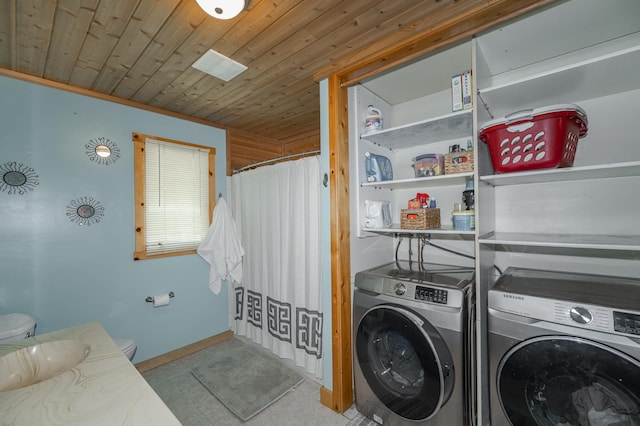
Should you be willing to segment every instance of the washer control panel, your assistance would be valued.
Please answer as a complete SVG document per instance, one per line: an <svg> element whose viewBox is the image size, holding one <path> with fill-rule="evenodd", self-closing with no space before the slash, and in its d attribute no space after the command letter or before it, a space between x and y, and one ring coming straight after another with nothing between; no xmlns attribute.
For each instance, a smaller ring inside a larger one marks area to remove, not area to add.
<svg viewBox="0 0 640 426"><path fill-rule="evenodd" d="M406 286L402 283L397 283L394 287L394 291L397 296L403 296L406 292Z"/></svg>
<svg viewBox="0 0 640 426"><path fill-rule="evenodd" d="M613 313L614 323L614 329L618 332L636 335L640 335L640 315L630 313L614 311Z"/></svg>
<svg viewBox="0 0 640 426"><path fill-rule="evenodd" d="M415 291L415 296L414 296L416 300L442 304L446 305L448 300L448 291L445 289L428 287L419 285L417 285Z"/></svg>
<svg viewBox="0 0 640 426"><path fill-rule="evenodd" d="M640 336L640 311L632 312L626 312L613 309L609 307L586 304L577 305L563 300L556 300L526 295L500 291L493 289L488 293L488 305L490 309L545 321L602 332Z"/></svg>
<svg viewBox="0 0 640 426"><path fill-rule="evenodd" d="M581 324L588 324L593 320L593 316L591 312L587 309L583 307L577 306L573 307L569 310L569 314L571 319Z"/></svg>

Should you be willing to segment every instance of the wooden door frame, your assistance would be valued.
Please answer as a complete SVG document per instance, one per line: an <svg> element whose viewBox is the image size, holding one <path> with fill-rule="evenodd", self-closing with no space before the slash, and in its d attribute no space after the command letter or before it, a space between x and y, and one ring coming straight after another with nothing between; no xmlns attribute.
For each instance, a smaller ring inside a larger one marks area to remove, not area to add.
<svg viewBox="0 0 640 426"><path fill-rule="evenodd" d="M349 171L348 87L377 74L392 69L454 43L470 39L476 34L509 20L561 0L484 0L468 12L441 23L435 23L433 27L373 56L355 60L346 59L314 74L316 80L328 78L328 119L329 131L331 244L332 342L332 391L322 387L320 397L322 404L341 413L353 405L352 365L352 325L350 256Z"/></svg>

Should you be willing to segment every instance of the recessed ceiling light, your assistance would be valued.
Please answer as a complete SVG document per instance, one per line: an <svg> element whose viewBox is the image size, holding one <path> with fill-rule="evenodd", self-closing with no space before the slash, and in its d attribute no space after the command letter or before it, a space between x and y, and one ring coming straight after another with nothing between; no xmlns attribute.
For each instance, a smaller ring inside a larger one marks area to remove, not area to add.
<svg viewBox="0 0 640 426"><path fill-rule="evenodd" d="M247 69L247 67L211 49L207 52L192 65L192 67L225 81L229 81Z"/></svg>

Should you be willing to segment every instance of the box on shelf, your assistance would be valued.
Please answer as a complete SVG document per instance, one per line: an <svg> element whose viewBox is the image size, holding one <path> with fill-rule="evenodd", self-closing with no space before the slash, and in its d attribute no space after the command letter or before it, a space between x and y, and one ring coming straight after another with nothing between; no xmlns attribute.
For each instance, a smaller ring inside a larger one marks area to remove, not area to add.
<svg viewBox="0 0 640 426"><path fill-rule="evenodd" d="M425 154L414 158L412 167L414 167L415 177L420 177L435 176L444 174L444 155L440 154Z"/></svg>
<svg viewBox="0 0 640 426"><path fill-rule="evenodd" d="M516 112L508 116L487 122L480 130L479 138L488 145L490 155L494 169L496 173L504 173L536 169L572 167L577 149L578 139L586 136L588 128L587 114L578 106L571 104L563 104Z"/></svg>
<svg viewBox="0 0 640 426"><path fill-rule="evenodd" d="M472 87L471 70L463 72L461 80L462 82L462 108L466 110L467 109L471 109L473 105Z"/></svg>
<svg viewBox="0 0 640 426"><path fill-rule="evenodd" d="M440 216L440 208L422 208L420 209L401 209L401 229L435 229L441 227Z"/></svg>
<svg viewBox="0 0 640 426"><path fill-rule="evenodd" d="M422 202L418 199L410 199L412 200L408 200L408 209L417 209L422 208Z"/></svg>
<svg viewBox="0 0 640 426"><path fill-rule="evenodd" d="M448 153L444 155L444 161L445 175L459 173L470 172L474 170L474 151L459 151L457 152Z"/></svg>
<svg viewBox="0 0 640 426"><path fill-rule="evenodd" d="M452 81L451 85L452 93L452 111L454 112L459 111L463 109L462 92L462 77L461 73L456 75L452 76Z"/></svg>

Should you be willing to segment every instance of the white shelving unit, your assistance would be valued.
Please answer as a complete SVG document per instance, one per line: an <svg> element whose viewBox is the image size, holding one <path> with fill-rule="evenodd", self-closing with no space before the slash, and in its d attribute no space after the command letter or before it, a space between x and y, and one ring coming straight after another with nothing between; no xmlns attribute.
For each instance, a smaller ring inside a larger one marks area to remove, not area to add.
<svg viewBox="0 0 640 426"><path fill-rule="evenodd" d="M467 181L474 180L474 172L424 177L414 177L409 167L411 158L426 152L445 154L449 144L461 140L473 140L473 110L468 109L451 113L440 114L429 118L386 128L380 131L360 135L357 149L359 182L358 197L364 199L366 191L393 203L394 209L394 226L386 228L360 228L358 237L372 234L394 236L401 234L458 235L462 236L475 235L475 231L456 231L448 222L453 202L439 203L437 207L441 209L441 227L437 229L420 230L402 229L398 221L400 209L405 206L413 191L420 192L433 191L440 192L455 192L459 199ZM394 172L404 167L404 172L394 173L394 179L387 181L369 182L365 180L363 154L368 151L387 156L392 160ZM383 99L378 99L361 86L358 90L377 106L381 105L388 115L393 115L393 106L386 104ZM373 102L369 96L374 96Z"/></svg>
<svg viewBox="0 0 640 426"><path fill-rule="evenodd" d="M493 232L479 237L479 244L516 247L520 246L564 248L568 250L578 249L591 250L605 250L635 252L640 252L640 236L634 235L570 234L572 233L561 234L514 232ZM494 187L534 184L559 184L566 182L587 181L601 179L611 179L614 185L617 178L640 177L640 161L617 163L578 167L540 170L481 176L480 180ZM594 233L599 231L595 228Z"/></svg>
<svg viewBox="0 0 640 426"><path fill-rule="evenodd" d="M361 138L393 150L403 149L441 141L446 141L468 137L473 133L473 121L472 110L468 109L437 117L417 122L394 127L376 132L361 135Z"/></svg>
<svg viewBox="0 0 640 426"><path fill-rule="evenodd" d="M637 121L637 97L640 93L640 6L636 0L621 0L606 4L597 0L568 0L478 36L475 40L478 129L485 122L523 110L561 104L577 104L587 112L589 129L586 137L580 140L573 168L531 170L502 174L494 174L486 147L482 150L486 158L478 163L477 207L479 220L477 284L479 318L486 316L486 295L497 277L494 264L503 270L510 266L541 268L637 277L640 270L640 229L636 225L640 202L640 173L640 138L634 128ZM488 393L490 379L486 370L488 347L480 338L478 349L478 367L482 377L478 390L482 424L489 424ZM481 320L478 325L479 337L487 334L487 323Z"/></svg>
<svg viewBox="0 0 640 426"><path fill-rule="evenodd" d="M392 128L360 136L360 142L366 146L384 148L391 157L393 163L394 153L415 148L429 149L428 147L438 144L441 151L446 143L464 138L472 139L473 115L471 110L466 110ZM424 177L410 177L386 181L372 182L361 181L359 188L395 192L412 190L421 191L453 188L461 194L468 180L474 180L474 172L464 172L462 173ZM446 219L441 217L442 226L437 229L418 230L402 229L398 223L389 228L362 228L360 232L373 232L379 234L427 234L440 235L445 234L468 235L475 235L475 231L462 231L454 230L452 226L445 223ZM406 205L408 198L394 197L394 204ZM360 167L365 167L361 162ZM400 210L397 206L396 211Z"/></svg>
<svg viewBox="0 0 640 426"><path fill-rule="evenodd" d="M474 173L472 172L466 172L462 173L427 177L402 179L378 182L366 182L360 183L362 187L383 188L392 189L415 189L435 187L446 186L455 186L464 185L468 179L473 179Z"/></svg>
<svg viewBox="0 0 640 426"><path fill-rule="evenodd" d="M361 229L357 219L352 224L352 238L373 236L375 241L405 233L473 244L476 272L478 400L478 424L489 424L486 325L487 294L496 279L496 271L510 266L533 267L544 265L557 269L625 276L640 276L640 135L637 114L640 106L640 2L633 0L606 2L599 0L570 0L555 3L529 15L476 36L461 52L440 52L427 59L420 72L407 71L386 74L369 87L356 88L355 112L350 112L350 122L357 121L359 129L351 134L356 158L349 173L358 183L353 187L352 215L359 215L360 200L382 199L393 203L398 212L412 191L445 194L438 198L438 207L442 209L443 228L435 230L402 230L398 224L382 229ZM485 122L519 111L560 104L577 104L588 114L588 134L579 141L574 167L495 174L485 144L477 140L477 132ZM448 143L469 138L475 149L474 172L419 178L395 172L405 166L409 157L419 152L445 153ZM464 70L458 61L454 70L446 68L446 64L463 55L470 56L467 69L473 67L475 97L473 110L450 113L450 77ZM459 232L446 225L453 201L460 202L460 196L468 180L474 180L476 200L476 231ZM407 108L374 93L379 87L389 86L385 96L394 93L393 84L411 84L406 78L410 75L441 77L443 82L417 100L405 100ZM367 182L364 172L363 153L369 151L391 157L395 180L381 182ZM387 129L363 136L364 111L369 103L382 109ZM400 119L402 115L412 116L407 121ZM394 246L388 243L389 257Z"/></svg>
<svg viewBox="0 0 640 426"><path fill-rule="evenodd" d="M516 173L498 174L481 176L480 180L489 184L494 187L512 185L520 185L534 183L541 183L575 181L589 179L602 179L640 176L640 161L634 161L630 162L601 164L599 165L528 171L524 171Z"/></svg>
<svg viewBox="0 0 640 426"><path fill-rule="evenodd" d="M618 198L626 200L617 207L627 211L629 236L609 232L610 223L602 221L593 229L574 229L569 215L585 216L593 213L590 204L600 196L589 192L591 187L608 188L613 192L629 186L629 179L640 178L640 138L629 126L631 119L625 119L625 109L636 108L625 94L640 90L640 78L637 70L640 65L640 6L632 0L622 0L608 7L595 0L573 0L535 14L523 20L512 23L477 38L478 86L478 103L486 108L477 114L487 117L503 116L520 110L549 105L574 103L586 106L590 128L586 140L578 142L578 154L585 154L570 168L525 171L496 175L487 167L481 168L478 180L487 186L482 190L496 200L496 206L507 204L502 200L518 191L527 191L540 199L540 207L530 214L539 215L541 224L538 229L524 229L520 232L504 231L501 226L506 215L496 207L487 209L494 217L493 229L483 228L483 233L492 236L479 238L480 244L566 248L568 256L574 254L573 249L585 248L620 251L638 251L640 233L633 225L634 210L638 208L637 197L621 192ZM544 223L548 207L567 210L567 233L561 235L545 232ZM582 191L579 198L568 193L564 198L557 196L557 188L570 183L572 189ZM523 39L536 47L531 55L519 45ZM552 185L556 198L547 196L548 185ZM597 148L609 143L610 149ZM551 40L558 41L544 47ZM609 187L600 181L607 180Z"/></svg>
<svg viewBox="0 0 640 426"><path fill-rule="evenodd" d="M631 251L640 252L640 239L636 236L610 235L559 234L508 233L497 232L489 235L482 236L479 240L480 244L493 245L543 247L573 249L627 251Z"/></svg>
<svg viewBox="0 0 640 426"><path fill-rule="evenodd" d="M401 234L424 235L448 235L469 236L475 236L475 231L466 231L454 230L451 225L444 225L436 229L416 229L418 230L403 229L396 225L390 228L376 228L378 229L366 228L362 229L363 231L381 234Z"/></svg>
<svg viewBox="0 0 640 426"><path fill-rule="evenodd" d="M628 75L628 70L640 70L640 32L621 37L592 46L584 47L561 56L552 58L491 77L488 81L489 85L478 90L478 95L491 110L495 105L494 114L500 116L522 109L522 105L526 103L542 105L549 105L566 103L566 99L584 100L637 89L637 78Z"/></svg>

